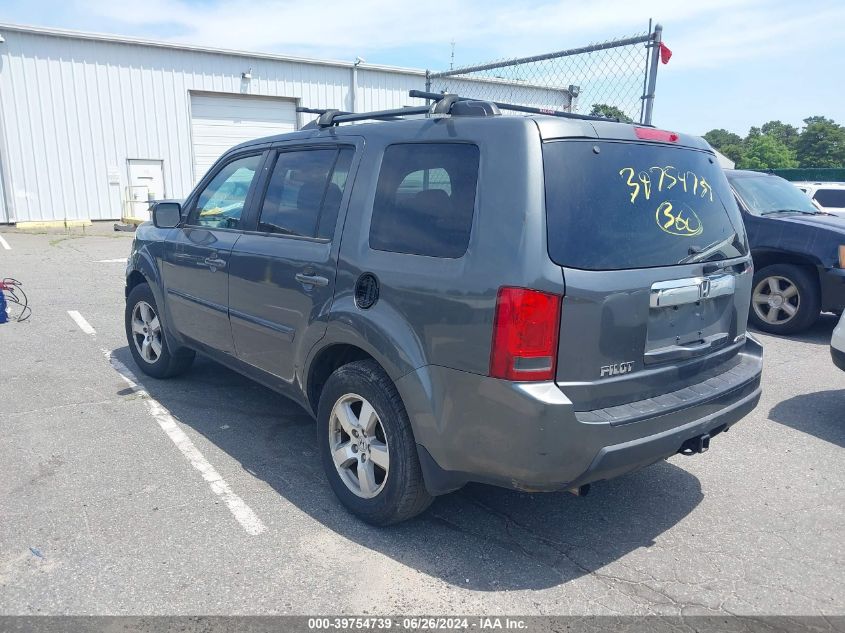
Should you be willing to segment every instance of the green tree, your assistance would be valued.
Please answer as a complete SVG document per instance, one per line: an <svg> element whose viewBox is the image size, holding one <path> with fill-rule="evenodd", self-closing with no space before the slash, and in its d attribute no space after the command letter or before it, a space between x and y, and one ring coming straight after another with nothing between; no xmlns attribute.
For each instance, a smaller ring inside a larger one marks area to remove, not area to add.
<svg viewBox="0 0 845 633"><path fill-rule="evenodd" d="M598 116L618 119L623 122L630 123L634 121L629 117L618 107L606 104L597 103L592 106L590 113L591 116Z"/></svg>
<svg viewBox="0 0 845 633"><path fill-rule="evenodd" d="M799 130L794 126L789 124L785 124L778 120L774 120L763 124L760 129L763 134L776 138L791 149L795 149L799 136Z"/></svg>
<svg viewBox="0 0 845 633"><path fill-rule="evenodd" d="M741 160L736 167L747 169L761 169L759 170L782 168L790 168L799 166L794 151L790 149L782 142L773 136L760 134L747 140L744 147L744 151Z"/></svg>
<svg viewBox="0 0 845 633"><path fill-rule="evenodd" d="M740 142L725 145L717 149L737 165L742 164L745 156L745 148L740 138Z"/></svg>
<svg viewBox="0 0 845 633"><path fill-rule="evenodd" d="M736 134L724 129L713 129L703 135L703 138L712 146L723 153L724 153L723 148L734 145L739 146L742 142L742 138Z"/></svg>
<svg viewBox="0 0 845 633"><path fill-rule="evenodd" d="M845 167L845 128L822 116L813 116L803 120L805 125L796 143L797 156L801 167Z"/></svg>

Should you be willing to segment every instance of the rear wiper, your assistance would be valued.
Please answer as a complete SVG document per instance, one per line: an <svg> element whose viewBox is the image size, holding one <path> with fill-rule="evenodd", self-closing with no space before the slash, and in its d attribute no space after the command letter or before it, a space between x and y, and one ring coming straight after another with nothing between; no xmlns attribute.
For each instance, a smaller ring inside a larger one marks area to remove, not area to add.
<svg viewBox="0 0 845 633"><path fill-rule="evenodd" d="M738 237L735 231L729 236L703 247L691 246L688 250L689 256L680 260L679 264L700 262L705 260L725 246L732 244Z"/></svg>

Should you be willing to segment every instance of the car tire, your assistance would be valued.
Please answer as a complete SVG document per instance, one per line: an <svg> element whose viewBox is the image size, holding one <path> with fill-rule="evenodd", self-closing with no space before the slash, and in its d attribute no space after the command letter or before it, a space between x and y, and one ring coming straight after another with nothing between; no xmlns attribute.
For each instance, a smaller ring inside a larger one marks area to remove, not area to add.
<svg viewBox="0 0 845 633"><path fill-rule="evenodd" d="M752 325L762 331L777 335L785 335L800 332L812 326L819 317L821 304L820 290L818 280L810 269L792 264L775 264L763 268L755 273L752 288L751 309L749 313L749 319Z"/></svg>
<svg viewBox="0 0 845 633"><path fill-rule="evenodd" d="M147 283L141 283L132 288L127 298L125 312L125 327L128 345L135 362L142 372L156 378L169 378L185 372L191 365L195 357L195 352L186 348L173 349L166 336L166 332L161 322L159 310L151 289Z"/></svg>
<svg viewBox="0 0 845 633"><path fill-rule="evenodd" d="M339 368L330 376L320 395L317 417L321 459L329 484L341 502L350 512L370 524L383 526L404 521L424 511L434 499L425 488L415 442L407 413L395 385L380 366L373 359L350 363Z"/></svg>

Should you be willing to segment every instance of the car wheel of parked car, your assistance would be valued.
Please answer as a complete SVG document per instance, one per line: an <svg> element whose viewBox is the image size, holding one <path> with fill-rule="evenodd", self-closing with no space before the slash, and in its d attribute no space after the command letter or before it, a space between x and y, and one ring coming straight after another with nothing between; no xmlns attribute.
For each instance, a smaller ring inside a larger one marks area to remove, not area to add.
<svg viewBox="0 0 845 633"><path fill-rule="evenodd" d="M820 312L820 292L818 283L810 271L799 266L786 264L775 264L757 271L754 277L750 316L751 323L758 329L774 334L792 334L808 328L818 319Z"/></svg>
<svg viewBox="0 0 845 633"><path fill-rule="evenodd" d="M368 523L386 525L403 521L424 511L433 499L425 489L415 443L408 416L395 385L375 361L365 360L343 365L331 375L321 393L318 409L318 435L323 466L332 489L347 509Z"/></svg>
<svg viewBox="0 0 845 633"><path fill-rule="evenodd" d="M127 299L125 313L125 327L130 350L137 365L144 373L157 378L171 377L186 371L194 360L195 355L193 351L184 348L172 351L166 337L154 296L148 284L143 283L136 286L131 290Z"/></svg>

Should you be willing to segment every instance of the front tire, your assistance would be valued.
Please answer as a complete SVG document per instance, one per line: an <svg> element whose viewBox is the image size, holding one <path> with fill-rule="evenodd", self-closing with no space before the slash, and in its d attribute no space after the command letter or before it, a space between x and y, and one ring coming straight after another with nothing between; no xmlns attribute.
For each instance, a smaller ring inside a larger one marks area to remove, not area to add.
<svg viewBox="0 0 845 633"><path fill-rule="evenodd" d="M351 512L368 523L383 526L404 521L424 511L433 500L425 488L409 419L395 385L375 361L365 360L344 365L331 374L322 391L318 407L318 433L322 463L329 483L342 504Z"/></svg>
<svg viewBox="0 0 845 633"><path fill-rule="evenodd" d="M154 296L148 284L142 283L133 287L127 298L125 313L125 330L130 351L137 366L146 374L156 378L168 378L185 372L193 362L195 355L193 351L186 349L171 350Z"/></svg>
<svg viewBox="0 0 845 633"><path fill-rule="evenodd" d="M758 271L754 274L751 307L749 319L757 329L776 335L784 335L796 333L806 329L813 325L820 315L821 300L818 279L806 268L789 264L774 264Z"/></svg>

